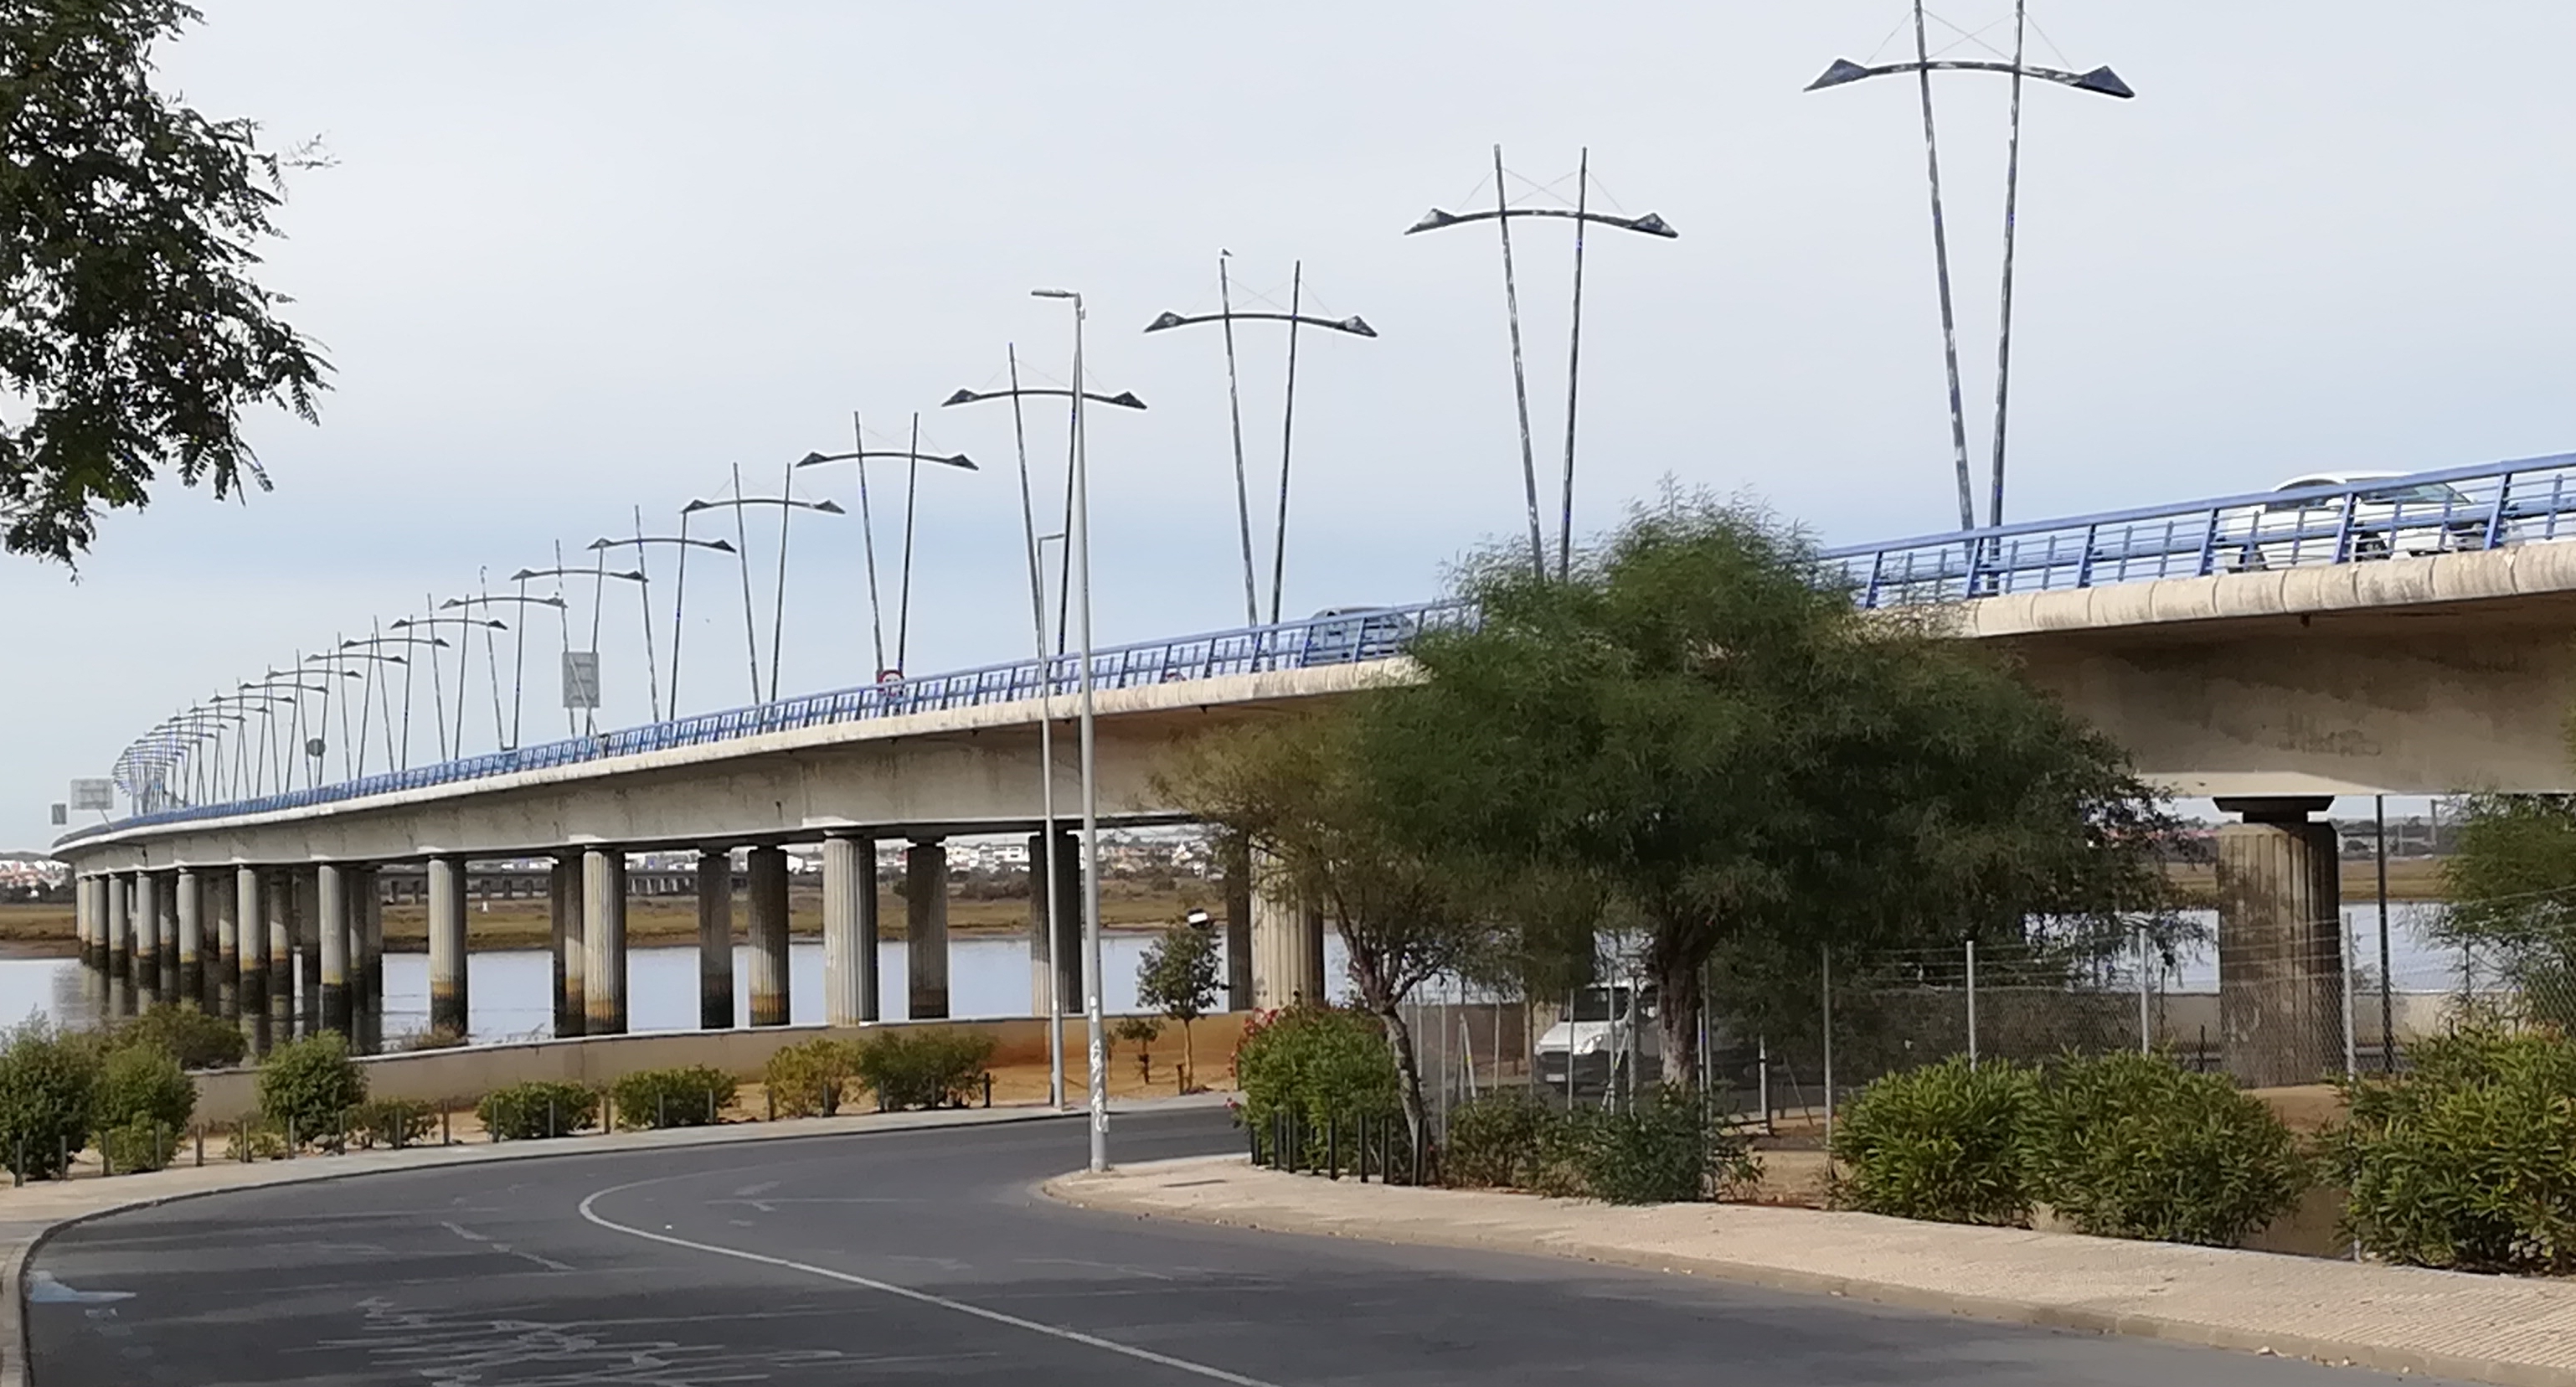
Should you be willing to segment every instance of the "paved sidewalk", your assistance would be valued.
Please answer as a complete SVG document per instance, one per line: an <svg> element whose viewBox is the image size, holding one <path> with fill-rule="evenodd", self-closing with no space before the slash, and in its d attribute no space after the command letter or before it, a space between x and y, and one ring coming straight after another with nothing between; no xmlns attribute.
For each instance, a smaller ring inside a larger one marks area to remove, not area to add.
<svg viewBox="0 0 2576 1387"><path fill-rule="evenodd" d="M2231 1250L1908 1221L1863 1214L1739 1205L1613 1206L1494 1192L1411 1189L1283 1174L1232 1156L1145 1165L1048 1181L1048 1194L1083 1207L1272 1230L1555 1255L2040 1325L2124 1334L2521 1387L2576 1387L2576 1284L2481 1276Z"/></svg>
<svg viewBox="0 0 2576 1387"><path fill-rule="evenodd" d="M1015 1122L1062 1116L1044 1105L1018 1105L981 1109L880 1113L576 1136L550 1140L422 1146L250 1163L218 1160L211 1151L203 1168L185 1164L147 1174L36 1183L15 1189L0 1183L0 1387L26 1387L25 1265L34 1248L58 1228L99 1215L202 1194L386 1172L551 1157L822 1137L846 1133ZM1223 1104L1225 1094L1114 1103L1114 1113Z"/></svg>

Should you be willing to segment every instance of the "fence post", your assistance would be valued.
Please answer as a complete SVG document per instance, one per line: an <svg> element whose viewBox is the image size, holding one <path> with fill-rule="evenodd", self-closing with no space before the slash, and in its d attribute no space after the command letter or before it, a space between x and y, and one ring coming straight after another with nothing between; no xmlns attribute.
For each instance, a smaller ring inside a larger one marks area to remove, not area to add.
<svg viewBox="0 0 2576 1387"><path fill-rule="evenodd" d="M443 1103L440 1116L441 1130L441 1146L452 1144L451 1115Z"/></svg>
<svg viewBox="0 0 2576 1387"><path fill-rule="evenodd" d="M1328 1178L1337 1181L1341 1173L1339 1161L1338 1136L1338 1111L1328 1113L1327 1121L1326 1164Z"/></svg>
<svg viewBox="0 0 2576 1387"><path fill-rule="evenodd" d="M2151 1007L2151 972L2149 938L2145 927L2142 922L2135 930L2138 954L2138 1013L2141 1055L2152 1053L2153 1045L2153 1027Z"/></svg>
<svg viewBox="0 0 2576 1387"><path fill-rule="evenodd" d="M1760 1108L1765 1135L1776 1135L1770 1091L1771 1066L1767 1049L1767 1035L1757 1036L1757 1098Z"/></svg>
<svg viewBox="0 0 2576 1387"><path fill-rule="evenodd" d="M1976 998L1976 942L1972 937L1964 940L1967 1057L1971 1068L1976 1066L1978 1059L1978 1044Z"/></svg>
<svg viewBox="0 0 2576 1387"><path fill-rule="evenodd" d="M195 1128L194 1153L194 1166L201 1169L204 1164L204 1128L200 1125Z"/></svg>
<svg viewBox="0 0 2576 1387"><path fill-rule="evenodd" d="M289 1116L286 1125L285 1159L294 1160L299 1140L298 1124L294 1117Z"/></svg>
<svg viewBox="0 0 2576 1387"><path fill-rule="evenodd" d="M2331 906L2338 932L2338 946L2343 977L2342 1033L2344 1072L2347 1080L2357 1075L2356 1029L2354 1013L2355 993L2353 971L2356 950L2352 929L2338 906Z"/></svg>
<svg viewBox="0 0 2576 1387"><path fill-rule="evenodd" d="M668 1092L664 1092L656 1094L656 1128L663 1128L668 1126L667 1102Z"/></svg>
<svg viewBox="0 0 2576 1387"><path fill-rule="evenodd" d="M67 1137L58 1137L58 1152L59 1162L57 1178L67 1180L71 1177L70 1151Z"/></svg>
<svg viewBox="0 0 2576 1387"><path fill-rule="evenodd" d="M1822 993L1822 1047L1824 1124L1827 1149L1830 1154L1835 1110L1835 1098L1833 1064L1832 990L1829 946L1820 946L1820 977ZM1828 1155L1828 1169L1832 1165Z"/></svg>
<svg viewBox="0 0 2576 1387"><path fill-rule="evenodd" d="M15 1148L16 1158L12 1168L12 1188L23 1187L26 1164L26 1143L23 1134L16 1138Z"/></svg>

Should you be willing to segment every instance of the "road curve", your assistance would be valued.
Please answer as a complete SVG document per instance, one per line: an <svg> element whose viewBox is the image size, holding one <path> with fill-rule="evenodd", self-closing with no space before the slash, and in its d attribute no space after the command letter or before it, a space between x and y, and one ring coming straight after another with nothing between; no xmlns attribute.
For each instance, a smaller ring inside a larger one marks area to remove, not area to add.
<svg viewBox="0 0 2576 1387"><path fill-rule="evenodd" d="M1081 1163L1084 1129L1070 1120L590 1155L397 1173L209 1196L113 1215L65 1230L33 1258L29 1292L34 1387L259 1387L429 1383L505 1387L845 1387L858 1382L1146 1387L1583 1382L1610 1384L2029 1384L2033 1387L2275 1387L2367 1381L2350 1370L2145 1342L2036 1330L1539 1258L1370 1244L1137 1220L1062 1207L1033 1192L1033 1182ZM1202 1110L1120 1119L1119 1154L1138 1160L1231 1148L1222 1115Z"/></svg>

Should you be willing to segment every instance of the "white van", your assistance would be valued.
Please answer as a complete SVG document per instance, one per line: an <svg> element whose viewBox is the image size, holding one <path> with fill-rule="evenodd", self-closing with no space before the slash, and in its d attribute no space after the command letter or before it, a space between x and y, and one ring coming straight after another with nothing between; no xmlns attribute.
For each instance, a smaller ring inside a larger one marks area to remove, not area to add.
<svg viewBox="0 0 2576 1387"><path fill-rule="evenodd" d="M1596 984L1573 994L1571 1011L1543 1032L1535 1045L1539 1086L1564 1091L1570 1070L1575 1092L1599 1092L1616 1077L1622 1087L1640 1086L1660 1080L1662 1060L1655 988Z"/></svg>

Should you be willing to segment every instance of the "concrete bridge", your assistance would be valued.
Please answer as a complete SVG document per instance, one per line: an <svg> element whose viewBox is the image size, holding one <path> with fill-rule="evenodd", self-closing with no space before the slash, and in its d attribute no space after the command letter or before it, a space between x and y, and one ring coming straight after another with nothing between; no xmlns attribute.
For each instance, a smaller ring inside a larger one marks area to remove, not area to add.
<svg viewBox="0 0 2576 1387"><path fill-rule="evenodd" d="M2273 1027L2324 1037L2314 1014L2342 1002L2332 828L2309 820L2333 793L2576 790L2561 726L2576 697L2576 546L2554 543L2561 514L2576 518L2576 460L2547 460L2407 478L2408 494L2449 494L2440 503L2379 502L2389 481L2291 496L2291 522L2270 521L2274 497L2239 498L1832 552L1866 605L1932 610L1954 635L2009 649L2030 680L2123 743L2146 775L2244 814L2221 833L2222 974L2269 990L2230 1033ZM836 1025L876 1020L876 842L905 840L912 1016L946 1015L944 837L1037 830L1039 719L1070 714L1071 669L1057 661L824 695L233 804L178 806L66 836L56 851L77 867L83 955L108 978L273 1014L299 952L326 1027L366 1007L380 941L370 874L383 863L426 863L434 1025L463 1029L465 864L476 858L552 856L559 1032L623 1032L627 853L697 850L705 1026L732 1026L731 851L747 847L753 1025L786 1022L786 844L822 844L827 1017ZM1399 649L1413 631L1473 614L1440 604L1107 651L1098 665L1100 804L1112 824L1175 821L1153 778L1178 744L1206 730L1406 676ZM1323 994L1321 919L1244 895L1238 871L1226 921L1235 1006ZM1032 895L1033 996L1055 968L1064 998L1076 997L1077 857L1060 835L1057 903ZM1059 745L1058 794L1071 803L1070 745Z"/></svg>

